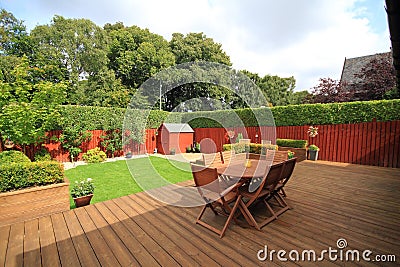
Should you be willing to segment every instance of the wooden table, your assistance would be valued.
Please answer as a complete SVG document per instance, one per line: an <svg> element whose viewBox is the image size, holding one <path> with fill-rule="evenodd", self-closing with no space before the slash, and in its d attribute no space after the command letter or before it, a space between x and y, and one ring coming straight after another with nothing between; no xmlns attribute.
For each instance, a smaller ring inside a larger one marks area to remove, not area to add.
<svg viewBox="0 0 400 267"><path fill-rule="evenodd" d="M258 178L262 177L266 174L269 169L270 162L266 160L258 160L250 159L251 165L250 167L246 167L246 160L242 160L232 161L228 164L217 167L217 171L219 175L224 175L226 176L240 178L245 180L247 179Z"/></svg>

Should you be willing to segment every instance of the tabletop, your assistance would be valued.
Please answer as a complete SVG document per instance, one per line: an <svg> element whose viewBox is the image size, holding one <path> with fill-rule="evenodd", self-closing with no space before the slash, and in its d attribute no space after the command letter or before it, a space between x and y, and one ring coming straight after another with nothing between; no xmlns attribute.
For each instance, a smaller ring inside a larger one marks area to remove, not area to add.
<svg viewBox="0 0 400 267"><path fill-rule="evenodd" d="M252 159L248 160L235 160L226 165L222 165L216 168L219 175L224 175L232 177L236 177L244 179L248 179L262 177L266 174L269 168L271 163L266 160L259 160ZM248 161L251 161L249 166Z"/></svg>

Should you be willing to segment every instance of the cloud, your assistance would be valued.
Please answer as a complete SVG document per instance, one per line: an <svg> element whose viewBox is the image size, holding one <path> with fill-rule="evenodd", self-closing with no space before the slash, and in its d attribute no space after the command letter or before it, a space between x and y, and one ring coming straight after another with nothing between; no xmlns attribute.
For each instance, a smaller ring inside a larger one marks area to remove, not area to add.
<svg viewBox="0 0 400 267"><path fill-rule="evenodd" d="M315 0L250 0L246 1L234 0L199 0L195 1L177 0L162 1L156 0L141 1L137 0L74 0L66 1L38 0L34 1L8 0L5 6L19 18L25 20L28 26L49 23L55 13L70 18L88 18L100 26L108 23L123 22L125 26L137 25L159 34L170 40L173 32L180 32L184 34L191 32L203 32L209 37L220 43L231 59L234 68L247 70L258 73L262 76L266 74L277 75L284 77L293 76L297 79L297 90L308 89L316 85L320 77L328 77L339 79L345 57L353 57L389 51L390 43L387 25L384 30L376 31L378 23L382 29L382 22L372 22L371 18L380 16L363 15L384 12L384 1L381 0L381 10L376 8L377 4L369 5L370 0L337 0L333 1ZM19 15L13 12L18 9Z"/></svg>

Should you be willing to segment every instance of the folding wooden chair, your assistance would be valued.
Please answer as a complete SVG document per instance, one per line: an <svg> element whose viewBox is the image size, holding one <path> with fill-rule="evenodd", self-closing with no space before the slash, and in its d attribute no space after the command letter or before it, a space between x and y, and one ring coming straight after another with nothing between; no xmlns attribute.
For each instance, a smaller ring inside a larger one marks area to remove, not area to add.
<svg viewBox="0 0 400 267"><path fill-rule="evenodd" d="M238 153L240 154L235 154L235 160L243 161L247 159L248 157L248 153Z"/></svg>
<svg viewBox="0 0 400 267"><path fill-rule="evenodd" d="M220 154L221 158L223 164L228 164L229 166L229 164L235 157L234 151L224 151L222 152L221 150Z"/></svg>
<svg viewBox="0 0 400 267"><path fill-rule="evenodd" d="M199 165L191 164L192 172L195 184L199 193L206 203L197 218L196 223L218 234L222 239L232 219L236 221L235 214L236 211L239 206L239 202L240 198L238 198L236 192L231 191L237 185L233 185L225 189L221 186L216 168L209 168ZM222 215L227 216L227 219L221 231L220 230L202 220L201 220L207 208L211 209L215 215L221 214ZM232 208L229 205L229 203L236 201Z"/></svg>
<svg viewBox="0 0 400 267"><path fill-rule="evenodd" d="M288 159L288 155L287 151L279 151L269 150L272 155L273 152L273 164L282 162L287 160Z"/></svg>
<svg viewBox="0 0 400 267"><path fill-rule="evenodd" d="M281 178L281 175L283 171L284 163L277 163L279 164L272 165L267 173L261 178L254 179L251 181L257 183L258 188L255 191L251 192L248 190L252 187L250 183L246 186L239 187L239 196L243 196L240 200L240 204L244 212L247 217L246 220L250 220L252 225L259 230L264 226L274 220L278 218L278 214L279 215L289 208L283 206L279 211L275 212L267 201L274 194L275 188ZM266 218L263 222L258 223L255 218L250 211L249 208L260 201L262 201L269 212L271 216Z"/></svg>
<svg viewBox="0 0 400 267"><path fill-rule="evenodd" d="M203 152L202 158L203 156L203 160L204 166L209 167L217 167L221 165L222 165L222 163L220 153L214 153L204 154Z"/></svg>
<svg viewBox="0 0 400 267"><path fill-rule="evenodd" d="M279 182L276 188L277 193L279 193L284 197L286 197L286 193L284 190L284 188L287 182L288 182L292 175L297 161L297 158L295 157L286 161L285 160L285 164L284 169L282 173L282 178Z"/></svg>

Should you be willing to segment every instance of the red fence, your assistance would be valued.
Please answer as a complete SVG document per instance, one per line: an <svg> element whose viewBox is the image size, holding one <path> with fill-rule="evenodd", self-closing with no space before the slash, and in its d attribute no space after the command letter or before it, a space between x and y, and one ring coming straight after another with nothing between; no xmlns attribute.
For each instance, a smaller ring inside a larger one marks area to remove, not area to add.
<svg viewBox="0 0 400 267"><path fill-rule="evenodd" d="M400 121L391 121L389 122L375 122L351 124L325 125L315 125L318 129L318 135L312 138L307 135L308 126L288 126L276 127L276 138L300 139L308 140L309 144L316 144L320 149L318 158L322 160L369 165L400 168ZM196 142L202 142L202 150L206 152L210 152L215 150L220 151L225 141L225 130L221 128L196 128L195 131L195 138ZM236 133L241 132L247 134L243 134L244 138L250 138L252 142L256 142L260 143L260 135L263 139L270 140L274 140L274 135L270 128L264 127L248 127L244 128L232 128ZM214 143L201 141L208 138Z"/></svg>
<svg viewBox="0 0 400 267"><path fill-rule="evenodd" d="M69 152L63 149L60 143L56 141L48 141L43 145L50 153L52 158L56 159L57 161L64 162L70 161ZM94 130L89 132L93 133L92 134L91 140L82 144L80 148L82 149L82 153L79 154L78 159L79 161L82 157L82 154L96 147L100 147L104 152L104 149L101 145L102 140L101 136L105 136L105 131L101 130ZM155 135L156 129L146 129L146 143L139 146L133 148L131 152L134 154L143 153L146 151L152 152L156 146L156 139ZM35 152L39 150L41 146L32 146L26 149L26 154L33 160ZM63 131L58 130L54 131L47 132L47 137L59 137L62 132ZM123 155L123 151L119 151L114 155L119 156Z"/></svg>
<svg viewBox="0 0 400 267"><path fill-rule="evenodd" d="M309 144L316 144L320 149L318 158L322 160L369 165L400 168L400 121L392 121L388 122L375 122L352 124L326 125L315 125L318 129L318 135L312 138L307 135L308 126L292 126L276 127L276 132L270 127L244 127L232 128L226 130L232 130L237 134L242 133L244 138L249 138L252 142L261 143L261 139L270 140L275 140L275 138L304 139L308 140ZM229 142L225 137L226 129L220 128L196 128L194 136L195 141L200 143L202 152L222 151L222 145ZM44 145L50 152L52 157L59 161L69 161L69 153L63 150L59 142L50 141ZM157 145L156 140L156 129L148 129L146 132L146 143L131 152L135 153L152 152ZM105 133L101 130L96 130L92 132L92 139L81 146L83 151L78 158L80 159L83 153L90 149L97 147L101 147L101 136ZM25 153L32 158L34 154L40 147L31 147ZM47 134L50 136L59 136L62 131L52 131ZM117 155L123 155L122 151Z"/></svg>

